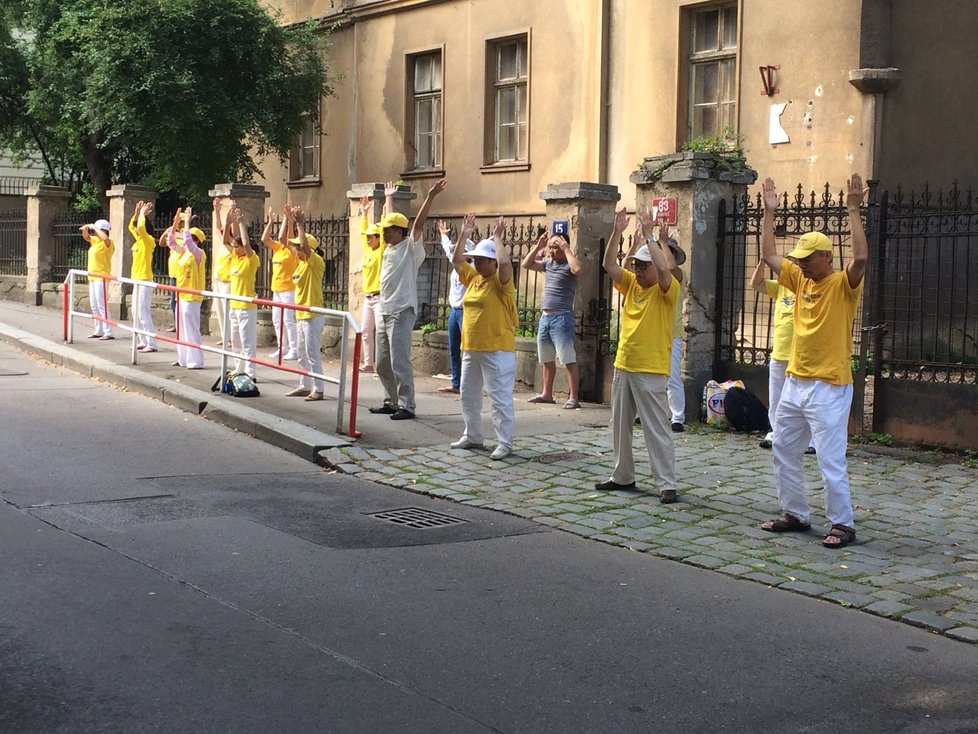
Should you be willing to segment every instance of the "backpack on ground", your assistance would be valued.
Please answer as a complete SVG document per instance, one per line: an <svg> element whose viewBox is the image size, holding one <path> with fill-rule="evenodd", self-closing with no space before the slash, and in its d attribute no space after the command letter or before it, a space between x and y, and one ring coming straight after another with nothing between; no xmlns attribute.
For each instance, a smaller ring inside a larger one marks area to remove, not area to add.
<svg viewBox="0 0 978 734"><path fill-rule="evenodd" d="M211 389L214 393L219 391L234 397L260 397L260 392L252 378L245 373L239 373L228 371L223 377L219 377Z"/></svg>
<svg viewBox="0 0 978 734"><path fill-rule="evenodd" d="M749 432L770 430L767 409L756 395L742 387L731 387L727 390L724 400L724 413L728 425L735 430Z"/></svg>

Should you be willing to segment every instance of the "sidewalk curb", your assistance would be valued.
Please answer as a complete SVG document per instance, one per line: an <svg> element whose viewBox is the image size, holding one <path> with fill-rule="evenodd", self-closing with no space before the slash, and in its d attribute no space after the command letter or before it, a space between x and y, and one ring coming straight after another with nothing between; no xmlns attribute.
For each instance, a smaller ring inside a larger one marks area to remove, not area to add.
<svg viewBox="0 0 978 734"><path fill-rule="evenodd" d="M150 374L129 366L120 365L104 358L85 354L65 344L60 344L0 322L0 339L21 350L90 378L97 379L159 401L167 405L223 425L285 450L313 463L323 465L319 455L322 451L351 445L350 439L323 432L304 424L274 416L245 404L233 403L227 398Z"/></svg>

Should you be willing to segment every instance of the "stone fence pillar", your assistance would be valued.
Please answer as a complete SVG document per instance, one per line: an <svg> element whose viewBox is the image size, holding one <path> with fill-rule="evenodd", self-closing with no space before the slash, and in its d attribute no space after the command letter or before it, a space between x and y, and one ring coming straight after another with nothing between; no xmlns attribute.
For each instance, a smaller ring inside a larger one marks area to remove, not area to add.
<svg viewBox="0 0 978 734"><path fill-rule="evenodd" d="M378 182L353 183L347 194L349 202L348 299L348 311L359 318L362 308L364 297L362 280L363 248L360 230L360 199L365 196L369 196L371 201L369 208L365 213L371 222L379 222L382 216L385 200L384 183ZM394 199L394 210L404 214L411 220L409 211L411 201L418 197L407 185L400 185Z"/></svg>
<svg viewBox="0 0 978 734"><path fill-rule="evenodd" d="M579 319L583 316L587 338L576 340L577 362L580 374L580 394L582 399L599 403L602 398L602 387L599 383L598 362L599 333L590 334L589 319L600 293L601 280L608 277L602 270L603 245L612 229L616 204L621 198L617 186L585 182L565 182L548 185L547 190L540 194L546 205L547 220L564 219L569 221L571 250L582 263L584 271L578 280L574 303L574 310ZM566 372L558 368L556 385L560 386L566 378ZM542 384L542 371L539 365L536 385Z"/></svg>
<svg viewBox="0 0 978 734"><path fill-rule="evenodd" d="M716 305L717 258L718 218L719 202L744 193L747 186L756 182L757 174L752 169L730 172L717 165L717 157L709 153L686 152L667 156L647 157L639 170L631 174L630 181L636 185L636 207L650 207L652 197L671 197L677 199L677 221L671 231L689 256L684 268L687 280L687 291L682 313L686 331L686 349L683 364L687 420L697 418L703 387L712 377L717 320Z"/></svg>
<svg viewBox="0 0 978 734"><path fill-rule="evenodd" d="M25 303L38 306L42 305L42 293L41 284L50 280L55 244L52 228L55 217L67 211L70 205L71 195L67 188L58 186L39 185L30 187L27 191L26 258L27 273L25 287Z"/></svg>
<svg viewBox="0 0 978 734"><path fill-rule="evenodd" d="M109 202L108 219L111 225L110 236L115 246L110 270L114 275L128 277L131 272L132 257L131 248L131 236L128 230L128 224L134 214L137 202L144 201L155 203L158 193L154 188L125 184L112 187L105 192ZM128 319L125 296L131 294L132 286L110 281L108 285L108 301L111 306L117 306L120 320Z"/></svg>

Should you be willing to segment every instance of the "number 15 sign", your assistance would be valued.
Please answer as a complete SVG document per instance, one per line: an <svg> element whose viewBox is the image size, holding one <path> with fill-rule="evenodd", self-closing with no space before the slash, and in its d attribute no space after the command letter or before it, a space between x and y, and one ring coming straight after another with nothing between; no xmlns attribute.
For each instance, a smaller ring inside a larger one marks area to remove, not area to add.
<svg viewBox="0 0 978 734"><path fill-rule="evenodd" d="M671 225L677 224L677 199L672 197L657 197L651 199L651 207L655 215L656 221Z"/></svg>

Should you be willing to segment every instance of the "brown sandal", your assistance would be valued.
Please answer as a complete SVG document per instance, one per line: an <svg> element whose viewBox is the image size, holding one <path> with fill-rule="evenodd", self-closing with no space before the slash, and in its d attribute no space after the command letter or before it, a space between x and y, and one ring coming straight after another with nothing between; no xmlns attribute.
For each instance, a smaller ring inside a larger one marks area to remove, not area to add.
<svg viewBox="0 0 978 734"><path fill-rule="evenodd" d="M834 524L829 532L823 539L822 543L824 547L836 549L845 547L856 540L856 534L854 529L840 524Z"/></svg>
<svg viewBox="0 0 978 734"><path fill-rule="evenodd" d="M796 517L786 512L782 517L769 520L765 522L760 526L762 530L778 533L789 532L807 532L810 528L810 523L801 521Z"/></svg>

